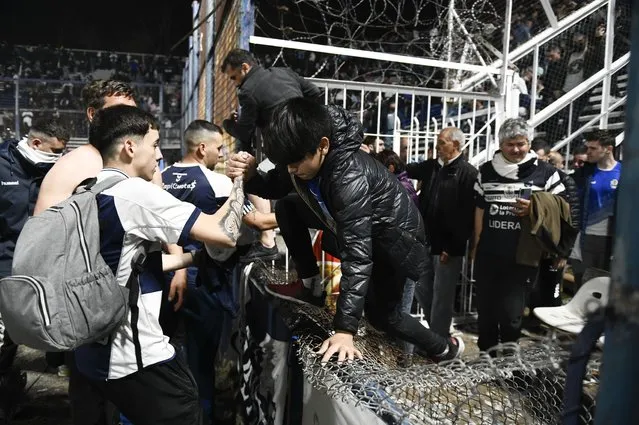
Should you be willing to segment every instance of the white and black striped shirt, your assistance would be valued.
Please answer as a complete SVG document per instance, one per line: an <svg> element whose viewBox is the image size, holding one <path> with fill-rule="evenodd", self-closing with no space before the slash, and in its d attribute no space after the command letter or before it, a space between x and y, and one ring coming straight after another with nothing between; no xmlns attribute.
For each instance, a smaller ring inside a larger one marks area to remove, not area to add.
<svg viewBox="0 0 639 425"><path fill-rule="evenodd" d="M478 256L487 255L504 259L514 259L521 230L520 218L513 212L515 201L527 192L532 193L542 191L558 194L564 192L565 188L555 167L538 160L535 154L531 153L520 163L515 164L506 162L499 151L491 161L480 166L475 189L477 196L477 207L484 210L482 231L478 248Z"/></svg>

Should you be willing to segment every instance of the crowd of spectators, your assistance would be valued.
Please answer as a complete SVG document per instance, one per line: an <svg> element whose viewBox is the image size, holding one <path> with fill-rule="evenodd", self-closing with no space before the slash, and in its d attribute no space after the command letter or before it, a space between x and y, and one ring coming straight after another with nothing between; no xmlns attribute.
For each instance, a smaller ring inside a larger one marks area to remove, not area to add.
<svg viewBox="0 0 639 425"><path fill-rule="evenodd" d="M85 136L86 124L79 107L80 91L86 81L117 76L136 85L139 102L142 108L157 115L161 109L164 128L175 128L181 112L181 80L184 58L142 54L78 50L45 46L12 46L0 41L0 129L5 137L14 132L15 118L19 119L21 134L26 133L33 119L52 112L69 120L80 137ZM533 71L532 54L515 63L519 77L521 116L530 116L533 73L537 72L537 95L534 108L539 111L602 68L605 49L605 8L601 8L570 30L542 45L538 69ZM443 88L445 72L424 72L422 68L396 63L385 63L369 59L343 57L289 49L279 51L254 45L254 53L263 67L288 66L301 76L362 82ZM395 127L395 110L401 128L409 128L416 117L421 129L431 125L427 117L438 119L441 129L445 99L415 96L413 109L413 97L407 94L398 96L372 91L362 96L357 91L344 93L340 90L329 91L329 102L346 106L351 111L364 111L363 120L366 133L390 135ZM406 54L402 49L422 49L442 35L437 31L399 31L381 41L364 43L356 40L349 47ZM511 35L511 45L514 49L548 27L548 21L540 3L523 6L515 5ZM628 51L628 14L623 4L618 6L614 59ZM567 133L568 108L549 120L539 130L547 132L546 138L553 143ZM551 3L558 19L562 19L584 5L585 1L559 0ZM486 108L486 104L464 101L448 105L447 118ZM571 128L576 128L589 103L592 92L574 101ZM488 24L477 34L500 50L502 37L500 29ZM474 132L483 127L486 121L480 113L473 130L469 119L456 123L466 132ZM11 78L16 75L29 80L21 81L19 88L19 116L15 117L15 87ZM620 97L623 93L615 77L612 95ZM489 91L494 88L488 81L476 89ZM160 106L160 89L164 91L164 104ZM391 138L385 137L386 144L390 148ZM415 50L415 56L424 56Z"/></svg>
<svg viewBox="0 0 639 425"><path fill-rule="evenodd" d="M521 92L520 103L521 116L530 117L530 109L541 110L593 75L604 67L606 35L606 8L601 8L565 32L542 45L538 67L534 70L533 55L527 55L516 64L521 78L518 83ZM547 139L553 143L570 133L582 125L589 106L601 101L595 95L601 93L594 89L573 100L572 120L569 124L569 109L567 108L551 117L539 130L546 132ZM517 47L548 26L541 5L530 4L531 10L516 15L511 40L513 47ZM613 61L629 51L629 32L630 28L628 6L621 2L617 6L615 22L615 39L613 47ZM573 1L563 1L556 4L555 11L559 20L583 5ZM625 89L619 78L626 71L621 71L612 77L611 95L614 99L623 95ZM531 99L533 76L537 72L537 81L535 105L531 105Z"/></svg>
<svg viewBox="0 0 639 425"><path fill-rule="evenodd" d="M80 99L81 89L88 81L115 77L129 82L135 87L139 104L142 108L157 116L161 110L164 127L172 127L181 114L181 78L185 59L180 57L132 53L109 52L71 49L62 47L10 45L0 41L0 122L3 136L12 136L15 129L15 104L16 90L13 78L19 76L18 95L20 133L26 135L34 118L53 114L67 119L78 137L86 137L87 127ZM160 105L160 90L163 90L164 105Z"/></svg>

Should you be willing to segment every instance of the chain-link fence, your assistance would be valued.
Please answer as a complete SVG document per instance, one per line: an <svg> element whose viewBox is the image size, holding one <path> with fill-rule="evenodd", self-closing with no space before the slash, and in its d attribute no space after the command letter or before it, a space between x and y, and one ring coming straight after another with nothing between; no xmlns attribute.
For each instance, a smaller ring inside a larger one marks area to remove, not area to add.
<svg viewBox="0 0 639 425"><path fill-rule="evenodd" d="M561 422L563 393L566 379L569 340L554 338L528 338L520 340L518 344L503 344L487 352L470 351L460 359L438 364L434 364L424 359L407 368L398 367L401 350L398 345L363 320L355 343L363 354L365 359L340 363L332 361L322 365L321 358L315 353L323 340L330 336L332 328L332 316L326 309L276 299L279 312L296 337L296 349L307 379L316 388L339 400L368 408L387 424L557 424ZM579 415L581 423L592 423L599 376L600 356L596 352L588 363ZM282 283L286 278L284 271L264 264L253 267L252 280L256 286ZM470 335L463 336L470 342Z"/></svg>

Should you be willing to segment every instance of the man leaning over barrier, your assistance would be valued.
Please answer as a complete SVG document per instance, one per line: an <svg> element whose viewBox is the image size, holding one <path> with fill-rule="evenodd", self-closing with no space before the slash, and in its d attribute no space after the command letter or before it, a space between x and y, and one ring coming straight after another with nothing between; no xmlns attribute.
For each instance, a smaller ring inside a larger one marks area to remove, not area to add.
<svg viewBox="0 0 639 425"><path fill-rule="evenodd" d="M306 99L297 98L285 102L274 111L271 123L264 132L265 148L268 157L277 167L265 174L256 173L256 159L245 152L232 155L227 165L227 174L232 178L245 176L247 192L270 199L283 198L294 188L310 212L286 224L299 227L298 232L288 232L300 238L311 228L322 229L336 237L338 255L341 260L342 277L334 324L335 334L325 341L319 351L325 363L336 353L339 361L363 357L353 342L363 311L371 324L395 337L411 342L435 360L451 359L459 356L464 349L461 339L441 337L423 326L419 321L399 308L406 279L421 280L427 277L421 261L427 255L424 228L418 209L397 180L382 164L360 150L363 134L361 123L341 107L323 106ZM290 249L296 242L285 239L296 265L304 264L306 257L313 255L311 245ZM279 226L285 225L278 217Z"/></svg>

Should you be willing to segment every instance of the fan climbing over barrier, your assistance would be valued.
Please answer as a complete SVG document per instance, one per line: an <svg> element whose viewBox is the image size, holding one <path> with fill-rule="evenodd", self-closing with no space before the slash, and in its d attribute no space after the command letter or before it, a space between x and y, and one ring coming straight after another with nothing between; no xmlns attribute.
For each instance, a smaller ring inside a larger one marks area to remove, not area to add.
<svg viewBox="0 0 639 425"><path fill-rule="evenodd" d="M400 347L363 320L356 339L358 347L364 355L364 359L338 364L335 360L323 365L315 352L332 330L332 317L328 310L303 303L269 296L264 286L286 282L286 273L282 268L255 262L247 279L254 289L266 294L295 336L295 348L306 378L315 388L338 400L367 408L386 424L522 424L539 425L560 423L562 414L562 399L566 376L565 370L569 353L567 344L557 339L522 339L519 344L508 344L496 347L488 353L484 352L468 355L462 359L436 364L423 360L408 368L400 368L397 361L401 353ZM598 385L599 358L594 356L589 363L579 416L583 424L591 423L594 416L594 400Z"/></svg>

